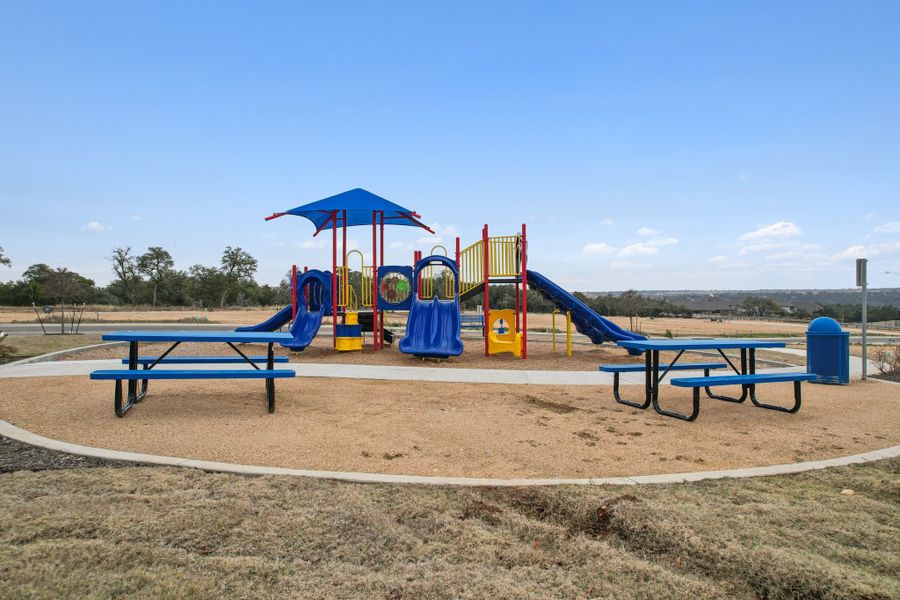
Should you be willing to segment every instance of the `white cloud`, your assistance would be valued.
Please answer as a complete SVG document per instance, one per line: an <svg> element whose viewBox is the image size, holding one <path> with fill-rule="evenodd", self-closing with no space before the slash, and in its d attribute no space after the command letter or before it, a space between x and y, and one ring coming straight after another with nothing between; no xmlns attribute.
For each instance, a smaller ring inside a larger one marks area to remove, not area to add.
<svg viewBox="0 0 900 600"><path fill-rule="evenodd" d="M649 227L641 227L635 232L641 236L652 236L659 235L662 231Z"/></svg>
<svg viewBox="0 0 900 600"><path fill-rule="evenodd" d="M347 248L348 252L355 250L361 250L362 248L360 244L356 239L352 238L348 238L347 243ZM339 253L342 245L342 240L338 240L338 245Z"/></svg>
<svg viewBox="0 0 900 600"><path fill-rule="evenodd" d="M666 238L654 238L647 241L646 245L655 247L672 245L680 243L679 242L678 238L668 237Z"/></svg>
<svg viewBox="0 0 900 600"><path fill-rule="evenodd" d="M589 255L593 255L610 254L616 252L616 248L603 242L591 243L585 245L582 249L582 254Z"/></svg>
<svg viewBox="0 0 900 600"><path fill-rule="evenodd" d="M610 226L614 225L614 221L610 218L605 218L600 221L600 225Z"/></svg>
<svg viewBox="0 0 900 600"><path fill-rule="evenodd" d="M877 226L874 230L875 233L900 233L900 221L895 221L893 222L887 222Z"/></svg>
<svg viewBox="0 0 900 600"><path fill-rule="evenodd" d="M721 264L725 263L730 259L726 256L722 255L711 257L708 261L709 264Z"/></svg>
<svg viewBox="0 0 900 600"><path fill-rule="evenodd" d="M866 213L863 218L865 220L871 220L875 217L874 213Z"/></svg>
<svg viewBox="0 0 900 600"><path fill-rule="evenodd" d="M791 222L782 221L759 227L755 230L742 234L738 240L745 241L762 240L775 238L794 237L802 235L802 230L795 224Z"/></svg>
<svg viewBox="0 0 900 600"><path fill-rule="evenodd" d="M784 248L790 248L799 246L799 242L793 241L783 241L779 242L770 241L766 242L762 242L754 244L749 244L742 247L739 252L739 255L744 256L753 252L756 252L772 250Z"/></svg>
<svg viewBox="0 0 900 600"><path fill-rule="evenodd" d="M623 257L637 255L654 255L658 253L658 247L647 244L641 243L637 243L626 246L619 251L618 256Z"/></svg>
<svg viewBox="0 0 900 600"><path fill-rule="evenodd" d="M85 231L98 233L111 230L114 228L102 224L97 221L89 221L82 229L82 231Z"/></svg>
<svg viewBox="0 0 900 600"><path fill-rule="evenodd" d="M324 238L312 238L303 241L300 247L306 249L320 249L325 247L325 242Z"/></svg>
<svg viewBox="0 0 900 600"><path fill-rule="evenodd" d="M854 245L834 255L833 258L837 260L861 258L866 257L867 253L867 247L862 245Z"/></svg>
<svg viewBox="0 0 900 600"><path fill-rule="evenodd" d="M875 244L866 246L862 245L854 245L832 256L832 260L841 260L861 258L872 258L876 256L887 254L892 254L896 252L900 252L900 241L895 242Z"/></svg>
<svg viewBox="0 0 900 600"><path fill-rule="evenodd" d="M814 261L828 260L828 255L821 251L821 246L814 244L805 244L780 252L765 256L765 260L769 262L791 259L796 259L806 263Z"/></svg>
<svg viewBox="0 0 900 600"><path fill-rule="evenodd" d="M610 267L616 270L622 270L629 269L633 267L632 263L627 262L623 261L616 262L610 263Z"/></svg>
<svg viewBox="0 0 900 600"><path fill-rule="evenodd" d="M415 248L414 244L408 242L398 241L393 242L389 245L390 249L396 250L411 251Z"/></svg>
<svg viewBox="0 0 900 600"><path fill-rule="evenodd" d="M457 228L453 225L447 225L445 226L438 222L435 222L428 226L435 232L436 236L443 238L455 238L458 234Z"/></svg>
<svg viewBox="0 0 900 600"><path fill-rule="evenodd" d="M654 237L644 242L634 243L621 248L618 252L618 256L623 257L638 255L656 255L659 251L659 247L672 245L680 243L678 239L673 237ZM644 234L648 231L657 232L649 228L641 228L638 233Z"/></svg>
<svg viewBox="0 0 900 600"><path fill-rule="evenodd" d="M435 245L442 244L444 240L441 236L435 235L437 236L427 236L420 238L416 240L416 244L422 245L426 245L430 244L429 249Z"/></svg>
<svg viewBox="0 0 900 600"><path fill-rule="evenodd" d="M131 218L132 221L143 221L144 219L145 218L141 215L133 215Z"/></svg>

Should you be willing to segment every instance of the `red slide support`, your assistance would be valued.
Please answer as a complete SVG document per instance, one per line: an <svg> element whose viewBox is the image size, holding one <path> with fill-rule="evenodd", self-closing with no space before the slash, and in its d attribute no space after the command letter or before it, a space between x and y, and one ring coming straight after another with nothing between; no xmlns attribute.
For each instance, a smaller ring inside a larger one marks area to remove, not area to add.
<svg viewBox="0 0 900 600"><path fill-rule="evenodd" d="M331 295L332 305L332 310L331 314L332 318L333 334L333 347L336 348L336 343L337 337L336 333L337 317L337 292L338 288L337 277L337 211L332 211L331 220L332 218L332 230L333 234L332 247L332 291Z"/></svg>
<svg viewBox="0 0 900 600"><path fill-rule="evenodd" d="M373 266L372 281L372 300L373 322L373 351L377 351L379 347L379 342L378 335L379 331L378 322L378 313L377 302L378 298L377 291L377 258L378 254L377 239L377 211L373 210L372 213L372 262Z"/></svg>
<svg viewBox="0 0 900 600"><path fill-rule="evenodd" d="M385 220L384 211L379 211L380 215L380 248L378 266L384 266L384 230ZM384 349L384 311L381 311L379 315L379 348ZM378 268L374 269L373 277L376 281L376 292L377 290L377 278Z"/></svg>
<svg viewBox="0 0 900 600"><path fill-rule="evenodd" d="M482 233L483 255L483 274L484 288L483 313L485 332L484 330L485 357L489 356L489 336L490 332L486 329L489 325L489 250L488 225L484 224Z"/></svg>

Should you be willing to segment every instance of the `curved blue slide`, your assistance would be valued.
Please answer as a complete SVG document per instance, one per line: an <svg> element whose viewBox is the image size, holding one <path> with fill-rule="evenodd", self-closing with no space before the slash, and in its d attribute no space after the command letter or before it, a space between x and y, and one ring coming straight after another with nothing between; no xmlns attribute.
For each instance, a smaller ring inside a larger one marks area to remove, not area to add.
<svg viewBox="0 0 900 600"><path fill-rule="evenodd" d="M295 351L302 351L312 342L321 326L323 315L330 314L331 304L331 273L317 270L311 270L297 276L296 288L297 292L297 314L289 331L292 335L292 339L280 345ZM291 321L292 306L288 305L273 316L260 324L236 328L236 331L251 331L262 332L273 331L283 326ZM307 290L309 290L310 300L308 309L306 298Z"/></svg>
<svg viewBox="0 0 900 600"><path fill-rule="evenodd" d="M458 288L458 270L455 262L443 256L435 255L418 260L412 279L413 284L411 292L413 298L407 322L405 335L398 345L400 351L415 356L431 358L444 358L461 355L463 348L461 333L461 324ZM439 300L436 296L430 300L419 300L417 285L421 269L434 262L447 267L455 274L457 292L453 300Z"/></svg>
<svg viewBox="0 0 900 600"><path fill-rule="evenodd" d="M589 337L593 343L600 344L606 341L615 342L626 340L644 340L646 337L624 329L600 315L576 297L537 272L529 270L527 272L528 284L535 289L545 298L551 302L561 311L571 311L571 317L577 331ZM638 355L642 352L629 350L629 354Z"/></svg>
<svg viewBox="0 0 900 600"><path fill-rule="evenodd" d="M292 311L292 305L288 305L276 313L276 314L265 321L256 325L239 327L234 330L237 332L271 332L280 328L291 321Z"/></svg>

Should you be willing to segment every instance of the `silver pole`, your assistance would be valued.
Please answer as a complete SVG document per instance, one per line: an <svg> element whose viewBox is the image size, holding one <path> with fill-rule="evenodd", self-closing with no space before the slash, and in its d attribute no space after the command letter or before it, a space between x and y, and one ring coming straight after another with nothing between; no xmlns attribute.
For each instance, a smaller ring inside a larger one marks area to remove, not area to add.
<svg viewBox="0 0 900 600"><path fill-rule="evenodd" d="M862 334L862 380L867 381L867 286L867 259L857 259L857 285L861 287L862 293L862 312L861 316Z"/></svg>

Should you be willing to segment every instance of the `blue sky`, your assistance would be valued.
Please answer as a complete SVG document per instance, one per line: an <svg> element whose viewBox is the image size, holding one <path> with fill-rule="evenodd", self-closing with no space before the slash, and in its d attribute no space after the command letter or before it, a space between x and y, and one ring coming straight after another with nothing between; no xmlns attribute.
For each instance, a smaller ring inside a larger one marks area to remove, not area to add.
<svg viewBox="0 0 900 600"><path fill-rule="evenodd" d="M900 2L377 2L304 4L297 2L0 2L0 243L15 265L0 270L0 280L15 279L32 262L71 267L104 284L110 277L108 258L113 247L162 245L171 251L179 268L216 263L225 245L239 245L260 259L259 281L275 283L292 264L326 267L331 252L312 239L312 225L295 217L263 222L264 215L360 186L420 212L450 248L457 234L468 245L486 221L498 236L529 225L530 265L565 286L577 290L853 287L853 257L869 256L871 286L899 286L900 246ZM428 251L436 242L407 227L387 232L388 262L410 263L413 246ZM370 233L353 229L350 240L368 248Z"/></svg>

